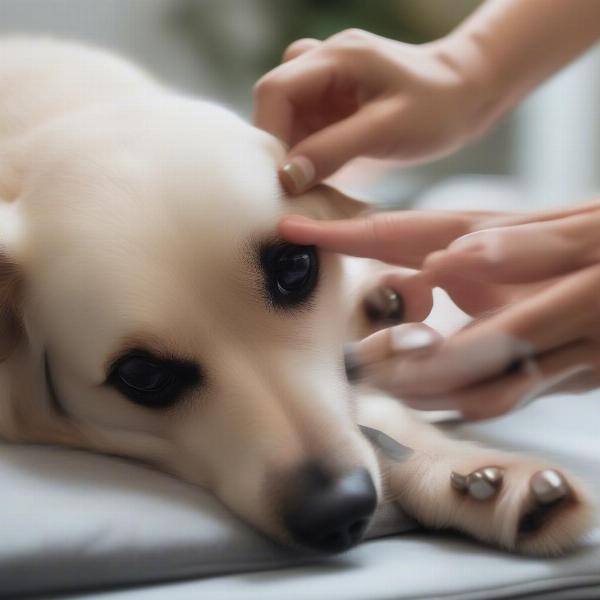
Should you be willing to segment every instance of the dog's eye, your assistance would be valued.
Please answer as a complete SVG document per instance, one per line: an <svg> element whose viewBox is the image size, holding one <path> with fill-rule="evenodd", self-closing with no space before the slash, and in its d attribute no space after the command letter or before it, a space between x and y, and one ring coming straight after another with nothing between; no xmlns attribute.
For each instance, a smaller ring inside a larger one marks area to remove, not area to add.
<svg viewBox="0 0 600 600"><path fill-rule="evenodd" d="M199 380L199 374L198 367L193 363L185 361L169 360L162 360L142 351L129 353L120 359L112 366L107 381L125 396L134 402L153 408L161 408L173 404L185 389Z"/></svg>
<svg viewBox="0 0 600 600"><path fill-rule="evenodd" d="M302 246L280 243L268 247L263 251L261 260L267 281L267 289L270 301L276 306L291 306L300 304L307 299L316 286L318 274L318 258L316 250L313 246Z"/></svg>
<svg viewBox="0 0 600 600"><path fill-rule="evenodd" d="M168 368L163 365L155 363L153 361L138 357L133 357L128 360L123 362L118 369L118 376L123 384L137 391L155 393L165 388L172 381L172 374Z"/></svg>

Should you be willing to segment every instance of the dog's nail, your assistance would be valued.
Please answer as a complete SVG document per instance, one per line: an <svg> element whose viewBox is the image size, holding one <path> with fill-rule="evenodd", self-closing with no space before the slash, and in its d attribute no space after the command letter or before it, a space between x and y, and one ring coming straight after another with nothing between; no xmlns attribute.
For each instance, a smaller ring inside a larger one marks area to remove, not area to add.
<svg viewBox="0 0 600 600"><path fill-rule="evenodd" d="M364 306L367 317L372 321L399 321L403 318L404 312L404 302L398 293L390 287L383 286L369 292L364 299Z"/></svg>
<svg viewBox="0 0 600 600"><path fill-rule="evenodd" d="M315 169L313 163L307 158L303 156L295 156L280 169L280 177L285 188L290 192L294 194L299 193L306 189L313 181L315 177Z"/></svg>
<svg viewBox="0 0 600 600"><path fill-rule="evenodd" d="M481 472L476 472L469 475L467 479L468 493L473 499L480 500L486 500L495 494L496 490L495 486L486 480Z"/></svg>
<svg viewBox="0 0 600 600"><path fill-rule="evenodd" d="M495 467L487 467L473 472L467 476L466 483L469 495L474 499L482 501L490 498L496 494L501 486L503 477L501 470Z"/></svg>
<svg viewBox="0 0 600 600"><path fill-rule="evenodd" d="M485 500L496 494L502 485L503 477L503 470L497 467L486 467L475 471L467 476L454 472L451 473L451 486L458 491L462 493L468 492L471 497L477 500Z"/></svg>
<svg viewBox="0 0 600 600"><path fill-rule="evenodd" d="M465 492L467 489L467 484L466 477L456 472L452 472L450 478L451 486L456 490L460 492Z"/></svg>
<svg viewBox="0 0 600 600"><path fill-rule="evenodd" d="M551 504L567 496L570 491L569 485L563 476L557 471L550 469L546 469L538 472L533 475L530 481L530 488L533 495L540 504Z"/></svg>
<svg viewBox="0 0 600 600"><path fill-rule="evenodd" d="M503 472L500 468L496 467L487 467L481 470L481 471L485 479L493 485L497 487L501 485L503 478Z"/></svg>

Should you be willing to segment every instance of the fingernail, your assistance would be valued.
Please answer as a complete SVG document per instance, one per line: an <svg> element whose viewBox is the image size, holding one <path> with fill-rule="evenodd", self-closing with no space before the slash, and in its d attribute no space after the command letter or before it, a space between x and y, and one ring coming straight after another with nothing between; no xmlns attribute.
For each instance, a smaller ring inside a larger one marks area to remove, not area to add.
<svg viewBox="0 0 600 600"><path fill-rule="evenodd" d="M296 194L306 189L311 184L315 177L316 172L313 163L307 158L303 156L295 156L281 168L280 177L285 188L291 193Z"/></svg>
<svg viewBox="0 0 600 600"><path fill-rule="evenodd" d="M416 324L408 324L395 327L390 330L391 336L390 345L392 350L397 352L406 351L422 350L430 347L440 341L441 336L427 326L422 324L414 323Z"/></svg>

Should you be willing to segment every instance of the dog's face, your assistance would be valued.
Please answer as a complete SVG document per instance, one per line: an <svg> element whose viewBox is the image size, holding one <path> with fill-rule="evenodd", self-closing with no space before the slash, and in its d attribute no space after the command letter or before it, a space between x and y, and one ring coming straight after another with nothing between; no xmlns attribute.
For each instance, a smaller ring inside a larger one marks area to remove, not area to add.
<svg viewBox="0 0 600 600"><path fill-rule="evenodd" d="M22 332L4 367L18 374L29 370L35 382L27 392L36 396L36 437L51 440L53 427L67 443L141 459L208 489L245 520L274 537L327 549L342 549L358 539L373 510L379 485L376 458L354 423L351 392L343 372L342 349L347 326L342 268L338 257L312 248L289 246L276 238L276 222L287 212L330 217L339 210L340 198L325 187L293 202L283 198L274 171L283 151L275 141L220 108L182 100L169 100L161 104L88 115L48 130L29 149L18 199L6 207L5 253L15 264L20 278L18 308Z"/></svg>

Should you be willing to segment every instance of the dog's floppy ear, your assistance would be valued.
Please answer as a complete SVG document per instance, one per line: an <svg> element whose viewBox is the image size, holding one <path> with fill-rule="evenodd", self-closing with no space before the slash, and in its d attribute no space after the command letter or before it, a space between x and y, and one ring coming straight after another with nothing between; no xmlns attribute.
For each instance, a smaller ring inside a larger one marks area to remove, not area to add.
<svg viewBox="0 0 600 600"><path fill-rule="evenodd" d="M303 206L308 207L308 213L311 218L322 220L352 218L368 211L370 207L368 203L348 195L339 189L329 185L324 184L320 184L298 197L298 201L302 202Z"/></svg>
<svg viewBox="0 0 600 600"><path fill-rule="evenodd" d="M0 200L0 362L5 360L10 354L20 337L22 331L20 310L22 282L21 271L17 263L15 255L17 239L19 235L18 212L16 203Z"/></svg>

